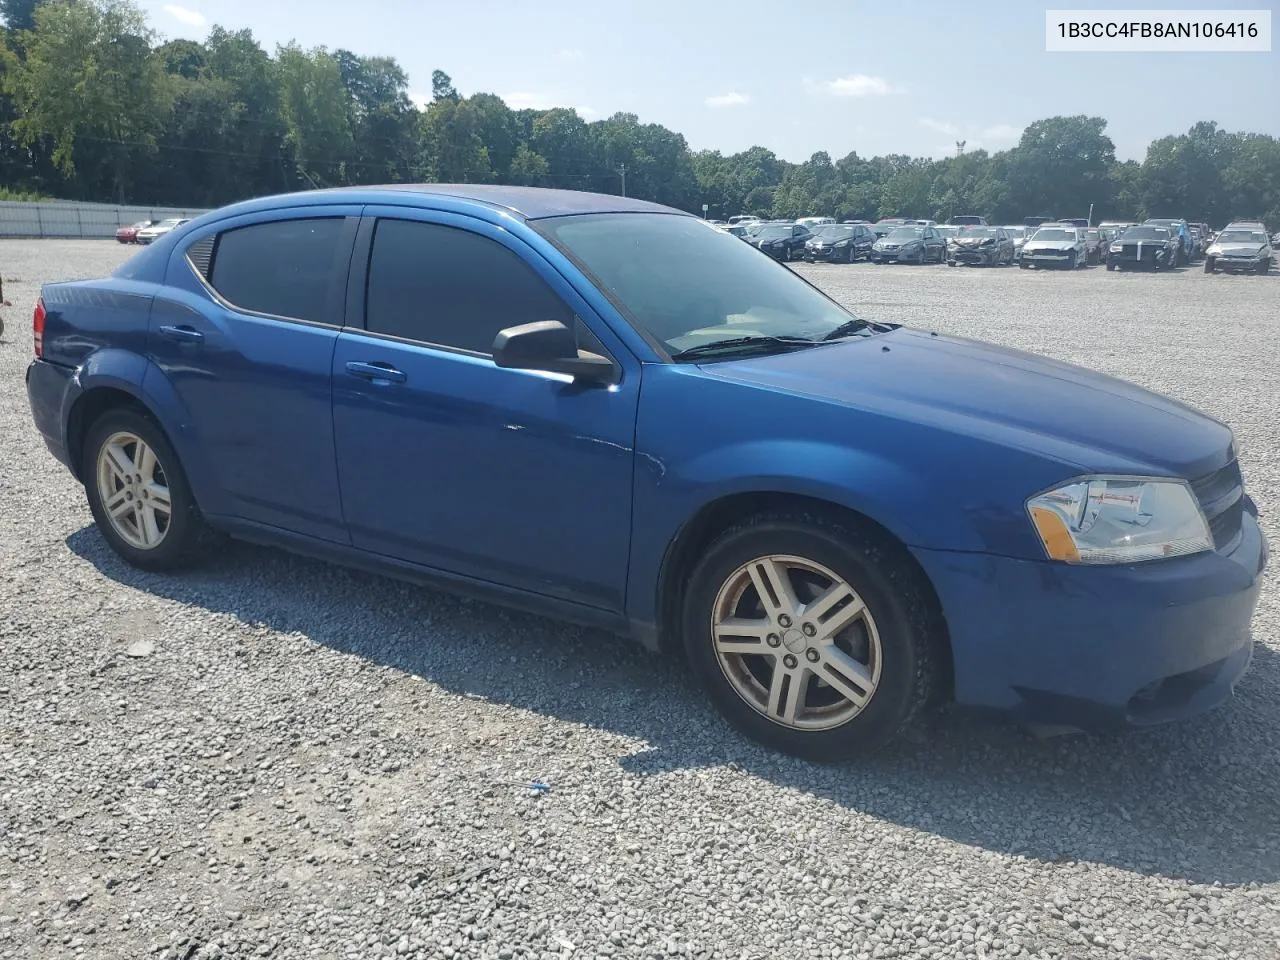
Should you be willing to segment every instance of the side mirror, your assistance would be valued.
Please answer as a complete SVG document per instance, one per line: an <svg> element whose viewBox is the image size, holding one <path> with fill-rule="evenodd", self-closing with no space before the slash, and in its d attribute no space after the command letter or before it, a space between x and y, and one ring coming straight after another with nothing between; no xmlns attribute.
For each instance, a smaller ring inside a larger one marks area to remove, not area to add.
<svg viewBox="0 0 1280 960"><path fill-rule="evenodd" d="M578 380L594 383L616 383L616 372L613 362L609 358L578 348L575 333L560 321L540 321L502 329L495 338L492 348L494 363L503 368L535 370L569 375Z"/></svg>

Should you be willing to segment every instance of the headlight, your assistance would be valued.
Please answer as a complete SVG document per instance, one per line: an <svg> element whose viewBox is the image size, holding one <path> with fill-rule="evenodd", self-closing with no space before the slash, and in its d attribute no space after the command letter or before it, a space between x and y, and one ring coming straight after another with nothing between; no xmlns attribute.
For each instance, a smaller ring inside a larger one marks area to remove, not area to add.
<svg viewBox="0 0 1280 960"><path fill-rule="evenodd" d="M1078 564L1117 564L1188 555L1213 549L1212 536L1204 516L1190 488L1184 481L1127 477L1086 477L1027 500L1027 509L1049 559Z"/></svg>
<svg viewBox="0 0 1280 960"><path fill-rule="evenodd" d="M915 247L920 245L920 241L916 240L912 240L902 244L902 249L906 249Z"/></svg>
<svg viewBox="0 0 1280 960"><path fill-rule="evenodd" d="M835 247L841 247L848 246L850 242L849 238L836 241L833 245Z"/></svg>
<svg viewBox="0 0 1280 960"><path fill-rule="evenodd" d="M1121 252L1123 248L1120 243L1112 243L1109 248L1111 252L1117 253Z"/></svg>

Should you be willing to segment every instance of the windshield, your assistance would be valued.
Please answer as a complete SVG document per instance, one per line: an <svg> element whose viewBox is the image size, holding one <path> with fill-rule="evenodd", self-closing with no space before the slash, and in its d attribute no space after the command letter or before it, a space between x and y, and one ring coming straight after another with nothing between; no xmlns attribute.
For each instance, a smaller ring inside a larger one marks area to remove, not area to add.
<svg viewBox="0 0 1280 960"><path fill-rule="evenodd" d="M900 242L922 237L924 232L923 227L906 227L898 226L890 230L885 239Z"/></svg>
<svg viewBox="0 0 1280 960"><path fill-rule="evenodd" d="M996 236L996 228L981 226L975 226L973 227L967 227L960 232L962 237L991 238Z"/></svg>
<svg viewBox="0 0 1280 960"><path fill-rule="evenodd" d="M180 218L164 219L159 225L162 226L168 226L170 227L175 226L183 222Z"/></svg>
<svg viewBox="0 0 1280 960"><path fill-rule="evenodd" d="M1265 233L1240 230L1228 230L1220 234L1217 239L1217 243L1245 243L1262 244L1266 239Z"/></svg>
<svg viewBox="0 0 1280 960"><path fill-rule="evenodd" d="M935 227L936 232L944 238L956 236L960 231L960 227L945 225L941 226Z"/></svg>
<svg viewBox="0 0 1280 960"><path fill-rule="evenodd" d="M829 224L818 227L814 234L821 239L837 240L853 236L855 232L855 228L851 226Z"/></svg>
<svg viewBox="0 0 1280 960"><path fill-rule="evenodd" d="M1074 241L1077 239L1074 231L1061 228L1047 228L1037 230L1032 239L1046 241Z"/></svg>
<svg viewBox="0 0 1280 960"><path fill-rule="evenodd" d="M1122 235L1120 239L1127 240L1157 240L1164 241L1170 236L1169 230L1159 227L1141 226L1127 229Z"/></svg>
<svg viewBox="0 0 1280 960"><path fill-rule="evenodd" d="M793 231L791 226L787 225L775 225L771 226L764 226L754 232L755 235L763 239L780 239L790 237Z"/></svg>
<svg viewBox="0 0 1280 960"><path fill-rule="evenodd" d="M579 263L637 327L661 341L673 353L701 344L743 336L799 337L818 340L855 317L791 271L738 240L705 226L694 218L667 214L589 214L549 218L534 223L535 228Z"/></svg>

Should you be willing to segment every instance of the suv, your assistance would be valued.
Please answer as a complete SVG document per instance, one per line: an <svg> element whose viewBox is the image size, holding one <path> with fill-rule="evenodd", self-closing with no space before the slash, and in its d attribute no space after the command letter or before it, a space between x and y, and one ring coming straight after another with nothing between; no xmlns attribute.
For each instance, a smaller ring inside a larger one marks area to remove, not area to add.
<svg viewBox="0 0 1280 960"><path fill-rule="evenodd" d="M1088 261L1088 249L1084 230L1069 223L1045 223L1036 229L1033 235L1025 242L1017 259L1020 268L1057 266L1074 269L1086 265Z"/></svg>
<svg viewBox="0 0 1280 960"><path fill-rule="evenodd" d="M935 700L950 699L1060 725L1141 725L1190 716L1227 701L1247 668L1267 546L1238 467L1231 428L1176 401L1085 369L989 344L857 317L797 275L684 212L631 198L520 187L434 184L344 188L265 198L214 211L162 237L104 279L44 284L32 318L35 354L25 378L35 428L82 485L100 535L130 565L166 571L198 562L208 528L627 635L689 664L709 700L746 734L776 749L824 761L861 755L885 745ZM526 656L558 658L574 651L554 636L529 639ZM390 609L376 612L407 633L427 629ZM465 628L447 644L468 645Z"/></svg>
<svg viewBox="0 0 1280 960"><path fill-rule="evenodd" d="M987 222L984 217L975 215L963 215L949 218L946 225L979 225L986 226Z"/></svg>

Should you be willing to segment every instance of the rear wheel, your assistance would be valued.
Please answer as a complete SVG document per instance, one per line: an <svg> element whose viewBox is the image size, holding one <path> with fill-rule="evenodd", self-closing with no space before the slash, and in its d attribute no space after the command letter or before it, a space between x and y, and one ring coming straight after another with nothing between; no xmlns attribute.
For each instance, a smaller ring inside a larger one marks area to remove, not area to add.
<svg viewBox="0 0 1280 960"><path fill-rule="evenodd" d="M115 552L132 565L149 570L176 569L194 558L205 529L179 460L161 429L140 411L117 409L104 414L89 429L83 453L81 475L84 480L88 502L100 532Z"/></svg>
<svg viewBox="0 0 1280 960"><path fill-rule="evenodd" d="M938 621L919 573L895 549L829 516L781 512L755 516L722 534L708 550L690 579L683 614L683 636L691 664L718 708L746 735L775 749L814 760L837 761L871 753L888 743L930 700L940 677Z"/></svg>

